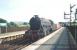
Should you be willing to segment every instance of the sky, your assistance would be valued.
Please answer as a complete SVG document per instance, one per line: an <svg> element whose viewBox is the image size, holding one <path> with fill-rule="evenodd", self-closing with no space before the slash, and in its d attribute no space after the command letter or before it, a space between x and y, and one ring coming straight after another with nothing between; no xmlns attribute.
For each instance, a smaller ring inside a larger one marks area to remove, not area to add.
<svg viewBox="0 0 77 50"><path fill-rule="evenodd" d="M8 22L12 21L16 21L29 22L30 18L34 16L32 15L39 15L40 18L43 18L50 19L56 23L59 22L63 21L67 21L69 20L64 20L64 11L67 13L69 13L69 6L71 2L71 5L77 4L77 1L75 0L0 0L0 18L6 19ZM72 10L75 11L74 9L76 9L77 7L76 5L75 8Z"/></svg>

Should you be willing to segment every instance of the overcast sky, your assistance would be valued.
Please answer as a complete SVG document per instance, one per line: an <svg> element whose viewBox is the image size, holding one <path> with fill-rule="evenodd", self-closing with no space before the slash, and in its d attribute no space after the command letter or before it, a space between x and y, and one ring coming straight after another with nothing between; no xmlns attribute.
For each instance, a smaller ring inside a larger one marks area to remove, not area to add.
<svg viewBox="0 0 77 50"><path fill-rule="evenodd" d="M64 17L63 13L64 13L65 10L68 14L70 12L68 11L69 9L70 2L73 6L73 4L77 4L77 1L75 0L0 0L0 18L7 19L5 20L12 21L22 21L26 22L24 21L28 22L33 15L39 15L39 17L44 18L50 19L57 23L58 22L63 21L67 21L63 19Z"/></svg>

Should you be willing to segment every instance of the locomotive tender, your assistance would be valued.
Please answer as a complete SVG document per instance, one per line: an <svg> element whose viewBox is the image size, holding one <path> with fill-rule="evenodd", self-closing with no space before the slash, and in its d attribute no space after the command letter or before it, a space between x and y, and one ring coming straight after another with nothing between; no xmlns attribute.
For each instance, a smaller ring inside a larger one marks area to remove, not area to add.
<svg viewBox="0 0 77 50"><path fill-rule="evenodd" d="M34 41L39 39L51 33L53 25L52 27L52 25L50 21L50 20L42 18L39 18L38 15L33 15L35 16L31 18L29 22L30 26L30 29L26 32L25 33L25 37L29 40Z"/></svg>

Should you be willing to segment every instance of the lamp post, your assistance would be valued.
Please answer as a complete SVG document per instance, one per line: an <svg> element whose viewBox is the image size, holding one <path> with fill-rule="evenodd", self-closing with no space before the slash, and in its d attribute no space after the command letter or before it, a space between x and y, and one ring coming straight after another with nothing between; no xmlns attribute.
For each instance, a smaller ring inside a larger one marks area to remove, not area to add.
<svg viewBox="0 0 77 50"><path fill-rule="evenodd" d="M75 15L75 40L77 39L76 35L77 37L76 30L76 26L77 14L77 10L76 8Z"/></svg>

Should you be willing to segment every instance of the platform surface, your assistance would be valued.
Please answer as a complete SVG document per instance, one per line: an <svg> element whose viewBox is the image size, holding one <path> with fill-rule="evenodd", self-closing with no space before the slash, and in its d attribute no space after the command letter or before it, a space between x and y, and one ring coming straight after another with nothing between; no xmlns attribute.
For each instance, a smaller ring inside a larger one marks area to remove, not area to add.
<svg viewBox="0 0 77 50"><path fill-rule="evenodd" d="M3 38L13 36L23 34L26 32L24 31L15 31L17 32L12 32L1 34L0 35L0 39Z"/></svg>

